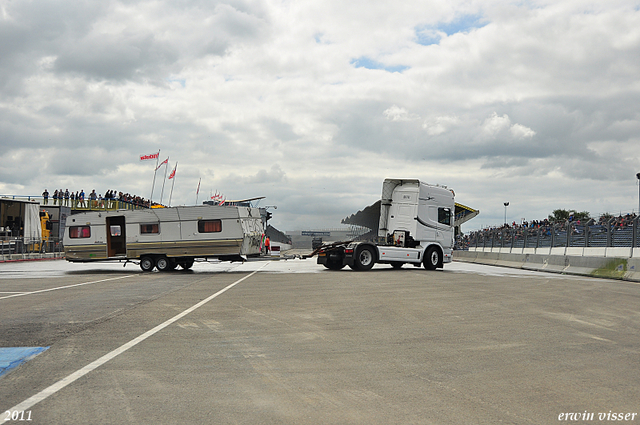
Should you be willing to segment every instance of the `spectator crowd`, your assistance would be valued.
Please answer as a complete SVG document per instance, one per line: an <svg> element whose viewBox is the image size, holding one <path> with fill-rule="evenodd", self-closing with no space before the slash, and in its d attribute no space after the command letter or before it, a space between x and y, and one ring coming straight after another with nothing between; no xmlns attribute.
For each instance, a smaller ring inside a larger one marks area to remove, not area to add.
<svg viewBox="0 0 640 425"><path fill-rule="evenodd" d="M48 205L51 196L53 205L67 206L72 208L103 209L120 208L126 205L130 205L149 208L151 205L151 201L138 196L112 190L107 190L104 195L96 193L95 188L89 194L85 194L84 189L75 192L67 190L57 189L51 195L46 188L42 194L43 200L43 205Z"/></svg>
<svg viewBox="0 0 640 425"><path fill-rule="evenodd" d="M619 230L633 226L633 222L638 216L634 213L616 216L615 217L610 214L602 214L597 220L593 219L582 220L571 215L569 216L568 220L552 220L548 218L541 220L524 221L519 225L515 221L510 224L506 223L501 226L494 226L471 232L465 235L458 235L456 239L456 249L464 249L468 248L471 242L481 240L491 235L495 235L499 238L504 234L515 232L517 237L521 237L525 231L535 230L545 235L550 236L552 231L564 231L570 228L574 234L580 234L583 230L585 225L605 231L609 225L611 230Z"/></svg>

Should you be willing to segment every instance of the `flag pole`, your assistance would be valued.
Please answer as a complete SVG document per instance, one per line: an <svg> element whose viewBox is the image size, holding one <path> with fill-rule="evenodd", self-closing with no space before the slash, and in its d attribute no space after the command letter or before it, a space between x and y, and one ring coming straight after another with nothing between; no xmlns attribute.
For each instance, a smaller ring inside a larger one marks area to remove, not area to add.
<svg viewBox="0 0 640 425"><path fill-rule="evenodd" d="M164 188L166 180L166 176L169 164L168 165L168 161L169 157L168 157L166 162L164 180L163 178L163 183L161 193L160 204L162 204L163 194L164 192Z"/></svg>
<svg viewBox="0 0 640 425"><path fill-rule="evenodd" d="M151 192L150 199L149 198L150 204L149 204L151 207L152 203L153 193L155 184L156 174L158 166L158 163L160 155L160 149L159 149L157 154L156 163L153 180Z"/></svg>
<svg viewBox="0 0 640 425"><path fill-rule="evenodd" d="M173 177L172 178L173 180L171 189L170 193L170 197L168 205L169 207L171 206L171 202L173 190L175 182L175 173L177 170L177 166L178 164L177 161L174 169L172 173L173 173Z"/></svg>

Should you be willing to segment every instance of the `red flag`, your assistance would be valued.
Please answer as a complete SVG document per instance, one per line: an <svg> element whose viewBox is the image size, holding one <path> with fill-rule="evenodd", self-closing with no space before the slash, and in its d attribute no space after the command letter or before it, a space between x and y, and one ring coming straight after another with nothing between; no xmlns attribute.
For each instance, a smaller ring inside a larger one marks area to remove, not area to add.
<svg viewBox="0 0 640 425"><path fill-rule="evenodd" d="M166 159L166 160L159 164L157 168L156 167L156 172L162 165L167 164L168 164L168 160L169 158Z"/></svg>
<svg viewBox="0 0 640 425"><path fill-rule="evenodd" d="M140 155L140 161L156 159L159 157L159 152L155 153L147 155Z"/></svg>
<svg viewBox="0 0 640 425"><path fill-rule="evenodd" d="M199 181L197 189L196 194L199 194L200 185L201 179L199 179Z"/></svg>
<svg viewBox="0 0 640 425"><path fill-rule="evenodd" d="M170 174L168 178L169 179L171 179L175 177L176 170L177 168L177 163L176 165Z"/></svg>

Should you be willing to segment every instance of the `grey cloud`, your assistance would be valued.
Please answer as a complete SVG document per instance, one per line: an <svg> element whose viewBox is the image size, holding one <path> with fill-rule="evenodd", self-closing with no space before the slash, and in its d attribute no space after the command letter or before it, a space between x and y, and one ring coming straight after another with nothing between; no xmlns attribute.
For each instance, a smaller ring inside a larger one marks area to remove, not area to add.
<svg viewBox="0 0 640 425"><path fill-rule="evenodd" d="M338 128L334 143L366 151L379 152L390 157L410 161L445 161L456 162L481 159L484 169L511 169L522 167L532 173L545 174L559 171L570 178L584 178L617 179L630 172L631 165L622 163L613 155L609 156L590 147L590 143L612 141L625 142L638 136L634 131L640 124L635 112L638 100L627 94L617 94L605 98L568 96L543 98L509 105L489 105L471 110L460 109L447 112L457 118L449 120L439 131L429 131L437 127L424 124L424 120L392 119L387 108L374 101L348 105L343 109L332 114L327 118ZM424 114L421 110L398 108L403 117ZM442 114L434 114L433 123L437 123ZM606 171L612 167L616 171Z"/></svg>
<svg viewBox="0 0 640 425"><path fill-rule="evenodd" d="M40 66L42 58L54 58L51 71L74 74L92 79L116 81L131 80L141 81L146 80L160 81L172 72L179 71L184 61L202 54L223 55L235 41L262 40L267 15L260 2L229 1L225 2L189 2L167 3L165 10L159 11L153 2L128 2L123 5L129 8L142 7L140 19L134 20L121 32L103 32L104 28L118 25L117 2L73 2L39 1L36 8L32 3L16 2L4 3L8 19L0 19L0 53L3 63L0 73L0 86L5 94L16 95L22 90L25 78L50 70ZM147 25L134 26L137 21ZM151 23L156 20L160 22L155 25Z"/></svg>
<svg viewBox="0 0 640 425"><path fill-rule="evenodd" d="M7 17L0 19L0 37L3 41L0 45L0 55L2 62L0 69L0 86L5 94L15 95L20 92L23 86L24 79L39 71L39 62L43 57L55 55L61 45L85 34L90 28L95 19L109 7L105 2L80 1L71 3L44 0L35 3L27 2L7 2L2 5Z"/></svg>
<svg viewBox="0 0 640 425"><path fill-rule="evenodd" d="M289 141L296 140L299 136L294 131L290 124L279 120L273 119L264 119L264 125L270 132L278 141Z"/></svg>
<svg viewBox="0 0 640 425"><path fill-rule="evenodd" d="M61 51L55 62L54 70L58 72L72 72L85 75L90 78L112 80L127 80L154 77L164 74L163 70L178 60L178 52L171 46L166 43L160 42L151 35L125 34L117 36L93 35L77 42Z"/></svg>
<svg viewBox="0 0 640 425"><path fill-rule="evenodd" d="M260 169L255 175L242 178L243 182L250 184L266 184L281 183L286 182L287 179L286 174L281 168L279 164L275 164L271 166L270 170Z"/></svg>

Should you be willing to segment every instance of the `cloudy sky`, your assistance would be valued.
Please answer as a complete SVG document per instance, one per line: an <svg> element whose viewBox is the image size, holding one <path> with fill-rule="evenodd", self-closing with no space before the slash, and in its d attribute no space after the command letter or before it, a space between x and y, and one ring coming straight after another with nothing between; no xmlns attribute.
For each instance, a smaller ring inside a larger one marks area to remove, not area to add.
<svg viewBox="0 0 640 425"><path fill-rule="evenodd" d="M482 211L462 230L503 223L505 201L509 201L508 220L541 219L557 208L616 213L638 211L638 185L635 174L640 171L640 1L482 1L432 0L422 1L156 0L50 1L0 0L0 194L36 195L59 188L103 192L112 189L150 197L155 162L139 160L140 155L161 151L161 160L169 156L170 169L178 162L172 205L195 204L198 181L202 180L198 203L217 191L232 199L266 196L260 205L277 205L272 224L282 230L339 227L340 220L379 199L383 178L416 178L454 188L457 201ZM161 168L153 199L159 200L164 172ZM167 183L162 199L166 205L170 187Z"/></svg>

